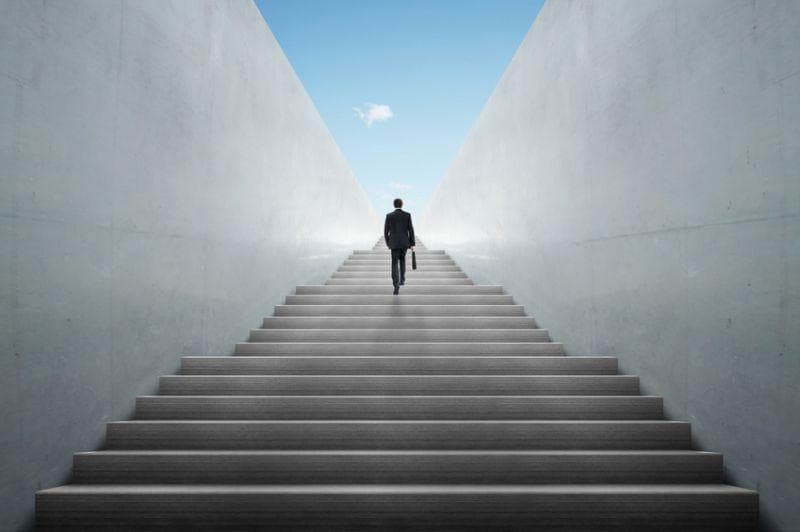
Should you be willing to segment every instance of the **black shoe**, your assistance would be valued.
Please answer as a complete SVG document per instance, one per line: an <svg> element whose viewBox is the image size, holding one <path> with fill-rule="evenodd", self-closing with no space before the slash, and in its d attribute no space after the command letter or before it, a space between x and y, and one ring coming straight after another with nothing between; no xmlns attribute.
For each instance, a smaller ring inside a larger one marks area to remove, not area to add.
<svg viewBox="0 0 800 532"><path fill-rule="evenodd" d="M399 295L399 286L395 286L394 288L393 295Z"/></svg>
<svg viewBox="0 0 800 532"><path fill-rule="evenodd" d="M400 284L401 286L405 284L404 280L400 282Z"/></svg>

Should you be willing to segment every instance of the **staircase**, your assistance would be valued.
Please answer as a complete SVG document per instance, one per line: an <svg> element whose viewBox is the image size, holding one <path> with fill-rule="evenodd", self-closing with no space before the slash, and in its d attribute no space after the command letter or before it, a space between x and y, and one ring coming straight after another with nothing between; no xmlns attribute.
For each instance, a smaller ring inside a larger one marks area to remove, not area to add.
<svg viewBox="0 0 800 532"><path fill-rule="evenodd" d="M618 374L615 356L570 356L499 286L475 285L444 252L417 247L418 271L409 270L400 296L392 296L388 251L381 240L372 250L355 251L323 286L299 286L231 356L183 356L181 374L161 377L159 395L137 397L135 420L108 423L106 450L75 453L73 483L36 493L37 523L40 530L647 530L754 530L758 511L758 493L724 484L721 454L691 450L689 423L663 420L661 397L640 395L638 377Z"/></svg>

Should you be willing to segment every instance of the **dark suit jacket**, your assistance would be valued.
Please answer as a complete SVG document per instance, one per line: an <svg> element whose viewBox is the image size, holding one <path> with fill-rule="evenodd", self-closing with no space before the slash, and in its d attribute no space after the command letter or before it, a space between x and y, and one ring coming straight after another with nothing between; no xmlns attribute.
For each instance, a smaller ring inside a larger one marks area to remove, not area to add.
<svg viewBox="0 0 800 532"><path fill-rule="evenodd" d="M414 231L410 213L404 211L399 208L386 215L384 230L384 235L387 246L391 249L406 249L415 245Z"/></svg>

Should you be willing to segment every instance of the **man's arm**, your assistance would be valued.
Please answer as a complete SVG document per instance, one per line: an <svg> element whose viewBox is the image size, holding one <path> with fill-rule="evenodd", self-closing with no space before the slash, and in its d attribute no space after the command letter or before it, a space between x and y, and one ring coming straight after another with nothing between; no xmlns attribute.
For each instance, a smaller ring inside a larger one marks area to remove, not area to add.
<svg viewBox="0 0 800 532"><path fill-rule="evenodd" d="M409 224L408 231L410 245L412 248L415 247L415 239L414 230L411 217L411 215L409 212L409 216L408 223Z"/></svg>
<svg viewBox="0 0 800 532"><path fill-rule="evenodd" d="M388 248L389 244L389 215L387 214L385 219L384 230L384 237Z"/></svg>

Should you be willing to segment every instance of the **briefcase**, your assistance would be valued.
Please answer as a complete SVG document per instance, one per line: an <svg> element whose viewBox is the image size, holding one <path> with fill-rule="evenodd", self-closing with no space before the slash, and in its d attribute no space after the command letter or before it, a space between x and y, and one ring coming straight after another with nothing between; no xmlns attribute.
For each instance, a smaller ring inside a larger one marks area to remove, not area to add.
<svg viewBox="0 0 800 532"><path fill-rule="evenodd" d="M412 251L412 269L415 270L417 269L417 264L415 251Z"/></svg>

